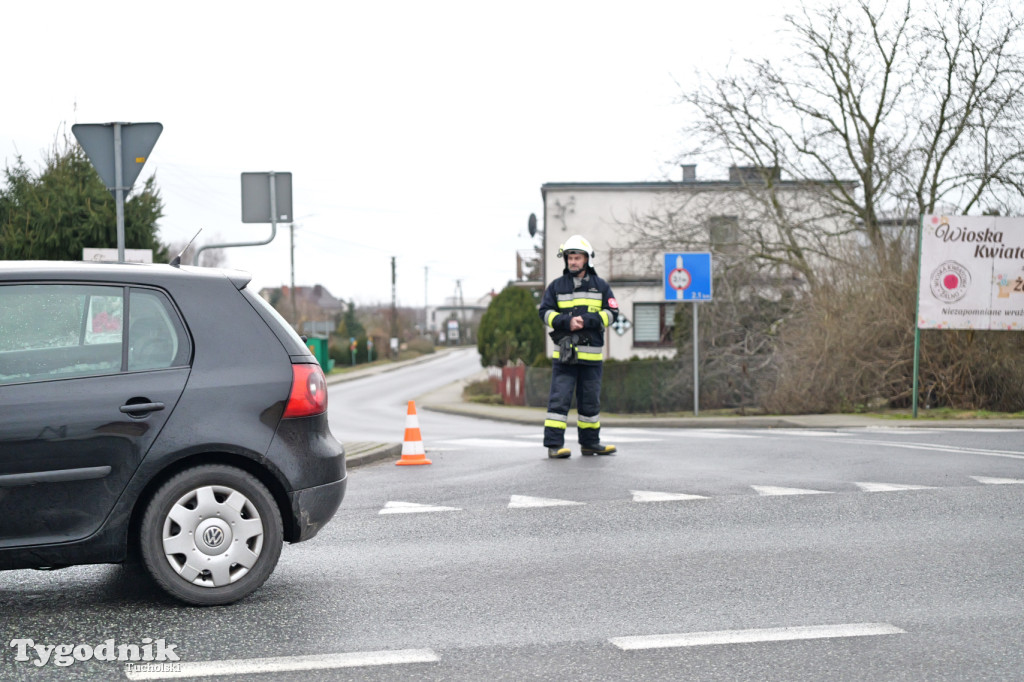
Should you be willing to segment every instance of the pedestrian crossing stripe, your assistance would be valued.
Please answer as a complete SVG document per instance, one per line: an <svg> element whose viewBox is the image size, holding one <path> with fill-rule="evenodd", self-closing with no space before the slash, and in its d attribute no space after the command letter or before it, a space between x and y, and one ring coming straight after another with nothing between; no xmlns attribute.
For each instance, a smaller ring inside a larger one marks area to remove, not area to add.
<svg viewBox="0 0 1024 682"><path fill-rule="evenodd" d="M401 514L458 511L463 509L456 507L424 504L401 501L388 501L378 514ZM656 491L629 490L633 502L643 503L648 502L687 501L710 499L702 495ZM563 506L581 506L587 503L578 501L518 495L511 495L508 509ZM817 495L837 492L832 491L774 486L748 486L760 496ZM936 489L934 486L869 482L856 482L855 485L863 492L895 492L911 490L925 490ZM1024 485L1024 479L1003 478L979 476L969 476L982 485L1008 485L1013 484Z"/></svg>
<svg viewBox="0 0 1024 682"><path fill-rule="evenodd" d="M379 511L379 514L421 513L451 511L459 511L462 509L453 507L429 505L398 501L390 501L386 503L384 508Z"/></svg>
<svg viewBox="0 0 1024 682"><path fill-rule="evenodd" d="M706 496L687 494L672 493L651 491L645 491L631 490L630 492L633 496L633 502L640 502L680 501L706 499Z"/></svg>
<svg viewBox="0 0 1024 682"><path fill-rule="evenodd" d="M971 476L971 478L980 483L990 485L1013 484L1024 484L1024 479L1000 478L977 476Z"/></svg>
<svg viewBox="0 0 1024 682"><path fill-rule="evenodd" d="M622 650L635 650L690 647L729 644L747 644L751 643L842 638L902 634L906 631L887 623L852 623L809 626L795 626L759 629L714 631L620 637L610 638L610 643Z"/></svg>
<svg viewBox="0 0 1024 682"><path fill-rule="evenodd" d="M781 428L773 428L769 429L758 429L754 431L758 434L763 435L781 436L792 437L833 437L848 435L838 431L831 431L809 428L795 428L791 429Z"/></svg>
<svg viewBox="0 0 1024 682"><path fill-rule="evenodd" d="M756 491L759 495L764 496L806 495L823 494L830 494L830 491L786 487L768 486L755 486L749 486Z"/></svg>
<svg viewBox="0 0 1024 682"><path fill-rule="evenodd" d="M521 508L542 507L559 506L582 505L586 503L581 502L565 500L515 495L512 494L508 508Z"/></svg>
<svg viewBox="0 0 1024 682"><path fill-rule="evenodd" d="M437 443L443 446L452 446L458 449L471 448L513 448L520 449L535 448L539 450L545 449L536 436L529 436L530 440L503 438L465 438L444 440ZM664 439L658 438L648 438L630 437L620 438L616 437L616 443L637 443L660 442ZM566 446L572 448L575 443L571 441ZM430 449L435 452L435 447Z"/></svg>
<svg viewBox="0 0 1024 682"><path fill-rule="evenodd" d="M857 482L855 483L863 492L891 492L911 490L932 489L932 486L901 484L874 483L870 482Z"/></svg>

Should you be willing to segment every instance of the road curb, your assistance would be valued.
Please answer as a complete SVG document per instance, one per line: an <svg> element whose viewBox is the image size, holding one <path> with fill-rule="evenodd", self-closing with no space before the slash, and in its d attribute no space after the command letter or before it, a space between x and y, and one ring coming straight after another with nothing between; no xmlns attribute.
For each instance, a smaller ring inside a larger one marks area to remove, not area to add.
<svg viewBox="0 0 1024 682"><path fill-rule="evenodd" d="M396 443L354 442L345 444L346 460L346 467L352 469L386 459L397 459L402 453L402 443Z"/></svg>
<svg viewBox="0 0 1024 682"><path fill-rule="evenodd" d="M431 361L458 348L441 348L432 353L426 354L407 360L387 362L354 369L350 369L344 372L327 374L325 380L328 385L337 384L395 371L409 366Z"/></svg>
<svg viewBox="0 0 1024 682"><path fill-rule="evenodd" d="M656 417L648 415L614 415L601 416L601 426L612 427L697 429L830 429L841 428L952 429L962 428L981 429L1024 429L1024 419L1010 418L947 420L920 419L916 420L897 420L865 415L849 414L807 415L693 416L680 417L676 416ZM461 386L457 383L445 389L423 396L417 400L417 405L426 411L513 423L534 425L543 424L545 412L542 408L480 404L458 401ZM568 428L575 428L575 415L571 414L567 424Z"/></svg>

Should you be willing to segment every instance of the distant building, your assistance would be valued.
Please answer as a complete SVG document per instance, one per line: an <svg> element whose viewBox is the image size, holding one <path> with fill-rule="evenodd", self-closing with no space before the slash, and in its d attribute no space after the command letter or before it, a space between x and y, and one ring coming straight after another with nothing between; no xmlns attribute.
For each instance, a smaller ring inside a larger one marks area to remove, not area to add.
<svg viewBox="0 0 1024 682"><path fill-rule="evenodd" d="M444 345L471 344L476 342L476 332L482 317L496 293L492 291L474 301L464 302L460 294L446 299L443 305L427 307L427 332L439 343Z"/></svg>
<svg viewBox="0 0 1024 682"><path fill-rule="evenodd" d="M573 234L581 234L590 241L596 252L596 271L610 284L620 307L620 325L606 333L606 358L623 360L632 357L671 356L675 354L674 325L675 302L664 301L664 249L636 248L639 224L646 221L668 225L685 221L702 229L713 261L725 255L740 259L748 245L744 244L744 228L758 220L757 192L768 177L776 191L796 207L799 219L819 234L840 234L842 225L837 218L822 213L823 202L815 200L824 192L822 183L781 180L776 168L732 167L727 180L697 180L695 165L683 166L682 182L547 183L540 187L544 204L542 260L542 286L563 272L565 262L557 257L559 245ZM795 276L789 271L774 274L772 284L785 282L791 287ZM520 287L536 284L521 275ZM843 186L851 190L857 185L850 181Z"/></svg>
<svg viewBox="0 0 1024 682"><path fill-rule="evenodd" d="M318 284L313 286L296 286L294 290L294 305L292 299L291 288L287 286L260 289L259 295L269 302L290 322L303 334L312 335L326 335L333 332L341 316L345 313L346 303L341 299L335 297L323 286Z"/></svg>

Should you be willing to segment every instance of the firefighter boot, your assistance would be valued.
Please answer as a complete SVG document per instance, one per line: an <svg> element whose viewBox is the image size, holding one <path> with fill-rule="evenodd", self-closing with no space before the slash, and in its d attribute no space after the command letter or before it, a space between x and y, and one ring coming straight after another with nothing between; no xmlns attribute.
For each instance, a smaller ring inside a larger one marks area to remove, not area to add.
<svg viewBox="0 0 1024 682"><path fill-rule="evenodd" d="M602 455L612 455L616 453L617 449L615 445L610 445L596 444L598 445L587 447L589 446L581 446L581 453L583 456Z"/></svg>
<svg viewBox="0 0 1024 682"><path fill-rule="evenodd" d="M568 458L571 456L571 452L568 448L562 447L558 448L552 447L548 447L548 458Z"/></svg>

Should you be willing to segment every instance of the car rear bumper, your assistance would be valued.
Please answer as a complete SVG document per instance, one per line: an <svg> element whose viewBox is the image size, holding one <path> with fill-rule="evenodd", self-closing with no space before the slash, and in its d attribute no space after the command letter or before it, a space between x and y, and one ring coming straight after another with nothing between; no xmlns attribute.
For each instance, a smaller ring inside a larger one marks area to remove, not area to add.
<svg viewBox="0 0 1024 682"><path fill-rule="evenodd" d="M347 484L347 475L341 480L331 483L295 491L290 494L293 521L295 526L290 537L294 538L291 542L300 542L310 539L316 535L319 531L333 516L339 507L345 495Z"/></svg>

